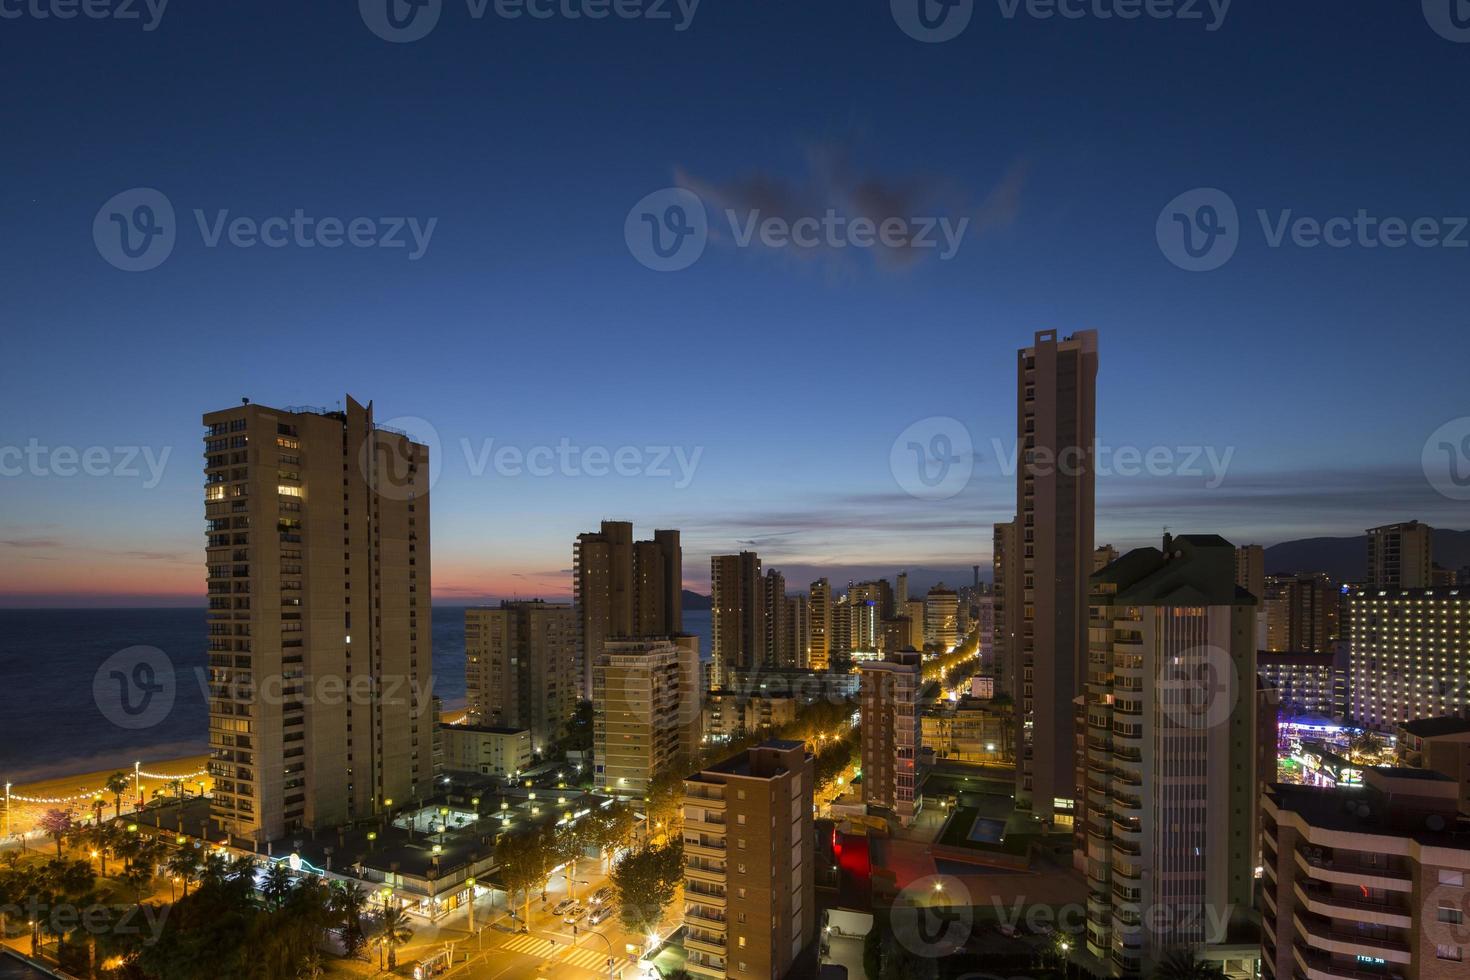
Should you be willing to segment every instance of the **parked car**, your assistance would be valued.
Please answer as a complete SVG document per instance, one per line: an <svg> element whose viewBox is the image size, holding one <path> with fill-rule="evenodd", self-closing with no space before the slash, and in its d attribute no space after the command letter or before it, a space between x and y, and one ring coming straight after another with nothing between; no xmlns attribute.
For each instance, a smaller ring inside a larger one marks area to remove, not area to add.
<svg viewBox="0 0 1470 980"><path fill-rule="evenodd" d="M562 900L555 905L553 909L553 914L560 915L565 913L576 904L574 900L568 898Z"/></svg>
<svg viewBox="0 0 1470 980"><path fill-rule="evenodd" d="M613 889L609 886L605 886L598 889L592 896L590 901L594 905L601 905L611 901L613 897Z"/></svg>
<svg viewBox="0 0 1470 980"><path fill-rule="evenodd" d="M589 925L595 927L608 918L614 913L615 909L611 903L607 903L601 905L594 911L589 919Z"/></svg>
<svg viewBox="0 0 1470 980"><path fill-rule="evenodd" d="M566 911L564 918L564 923L569 925L574 924L578 921L585 915L587 911L586 907L579 904L575 904Z"/></svg>

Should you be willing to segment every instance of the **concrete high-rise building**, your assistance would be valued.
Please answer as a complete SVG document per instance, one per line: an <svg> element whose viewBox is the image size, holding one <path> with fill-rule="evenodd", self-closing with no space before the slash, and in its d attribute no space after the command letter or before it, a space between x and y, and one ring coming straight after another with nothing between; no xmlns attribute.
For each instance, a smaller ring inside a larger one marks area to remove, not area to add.
<svg viewBox="0 0 1470 980"><path fill-rule="evenodd" d="M766 589L762 575L761 560L755 552L742 552L736 555L713 556L711 560L713 668L717 686L726 686L733 672L768 666Z"/></svg>
<svg viewBox="0 0 1470 980"><path fill-rule="evenodd" d="M921 654L915 650L889 654L884 660L863 662L860 666L861 677L860 702L863 799L865 803L891 809L905 828L912 823L922 799L917 794L918 754L921 744L922 721L918 708L919 693L922 685Z"/></svg>
<svg viewBox="0 0 1470 980"><path fill-rule="evenodd" d="M809 597L805 594L798 594L785 597L789 611L787 616L789 637L787 644L793 657L792 663L779 665L784 669L790 667L805 670L810 668L811 652L811 609Z"/></svg>
<svg viewBox="0 0 1470 980"><path fill-rule="evenodd" d="M466 608L465 613L466 681L468 720L473 725L527 729L531 733L533 753L544 754L565 735L565 726L574 714L581 677L577 654L577 619L573 605L532 601L502 602L498 608Z"/></svg>
<svg viewBox="0 0 1470 980"><path fill-rule="evenodd" d="M879 625L884 617L885 600L891 603L891 595L885 582L866 582L849 585L847 597L850 642L849 651L875 652L879 646Z"/></svg>
<svg viewBox="0 0 1470 980"><path fill-rule="evenodd" d="M895 613L902 616L902 611L909 599L908 579L908 575L907 571L900 571L897 576L897 582L895 598Z"/></svg>
<svg viewBox="0 0 1470 980"><path fill-rule="evenodd" d="M684 801L684 945L688 955L684 968L695 977L779 979L793 975L793 964L816 937L814 794L815 760L800 741L770 740L686 778Z"/></svg>
<svg viewBox="0 0 1470 980"><path fill-rule="evenodd" d="M702 723L702 694L699 689L700 671L697 636L676 636L668 639L608 640L594 662L594 781L598 790L638 798L644 796L651 781L679 757L695 754L700 743Z"/></svg>
<svg viewBox="0 0 1470 980"><path fill-rule="evenodd" d="M1211 913L1251 906L1255 849L1254 824L1258 804L1254 598L1235 585L1233 545L1216 535L1165 536L1162 548L1135 549L1092 577L1093 611L1086 705L1086 759L1080 815L1085 815L1085 863L1089 886L1087 951L1116 976L1152 976L1152 967L1169 950L1222 943L1226 935L1207 929Z"/></svg>
<svg viewBox="0 0 1470 980"><path fill-rule="evenodd" d="M1470 713L1470 591L1455 589L1361 590L1349 597L1349 716L1362 726L1387 733L1414 719Z"/></svg>
<svg viewBox="0 0 1470 980"><path fill-rule="evenodd" d="M832 598L830 584L825 577L811 583L809 592L810 634L810 649L809 653L810 669L826 671L830 665L830 643L832 616Z"/></svg>
<svg viewBox="0 0 1470 980"><path fill-rule="evenodd" d="M405 800L430 788L433 777L434 722L428 694L431 679L429 450L405 434L376 425L372 408L347 397L345 409L273 408L249 403L205 415L205 507L207 523L210 770L214 781L211 814L227 833L261 843L313 829L327 830L379 813L386 798Z"/></svg>
<svg viewBox="0 0 1470 980"><path fill-rule="evenodd" d="M656 530L653 541L634 542L631 522L603 521L599 532L580 533L574 545L573 564L574 603L578 624L578 654L582 695L590 697L592 661L607 640L678 635L682 630L682 554L678 530Z"/></svg>
<svg viewBox="0 0 1470 980"><path fill-rule="evenodd" d="M1237 585L1254 595L1258 600L1264 598L1265 577L1264 548L1258 544L1237 546L1235 572Z"/></svg>
<svg viewBox="0 0 1470 980"><path fill-rule="evenodd" d="M995 627L995 685L997 694L1017 697L1020 692L1018 680L1023 674L1020 661L1019 626L1022 619L1022 574L1021 555L1017 539L1018 525L1013 521L994 524L993 534L993 600Z"/></svg>
<svg viewBox="0 0 1470 980"><path fill-rule="evenodd" d="M1395 744L1399 766L1434 770L1454 781L1458 788L1458 810L1463 815L1470 815L1470 716L1449 716L1436 718L1416 719L1401 726L1398 731Z"/></svg>
<svg viewBox="0 0 1470 980"><path fill-rule="evenodd" d="M1276 706L1287 715L1303 716L1312 715L1334 719L1342 718L1347 712L1348 683L1347 658L1335 652L1274 652L1261 650L1257 656L1257 673L1276 695Z"/></svg>
<svg viewBox="0 0 1470 980"><path fill-rule="evenodd" d="M1337 588L1324 573L1274 575L1265 578L1263 599L1266 625L1266 649L1275 652L1331 652L1338 637L1339 596Z"/></svg>
<svg viewBox="0 0 1470 980"><path fill-rule="evenodd" d="M940 583L928 590L924 602L924 642L926 647L935 647L941 652L946 652L958 645L958 594Z"/></svg>
<svg viewBox="0 0 1470 980"><path fill-rule="evenodd" d="M900 610L907 621L909 626L909 636L907 642L901 647L922 651L925 644L925 602L921 599L910 598L906 604L906 609Z"/></svg>
<svg viewBox="0 0 1470 980"><path fill-rule="evenodd" d="M911 622L905 615L879 621L877 651L885 654L906 649L921 649L912 644L913 632Z"/></svg>
<svg viewBox="0 0 1470 980"><path fill-rule="evenodd" d="M769 666L790 667L795 665L794 635L790 621L794 612L788 604L784 575L776 569L767 569L763 581L763 601L765 606L766 662Z"/></svg>
<svg viewBox="0 0 1470 980"><path fill-rule="evenodd" d="M1016 677L1018 726L1017 804L1044 822L1070 823L1075 793L1075 700L1081 693L1087 642L1088 578L1094 551L1095 417L1098 333L1088 330L1060 340L1055 330L1036 333L1034 346L1018 351L1018 388L1017 547L1020 551L1022 594L1006 596L1019 614L1016 624L1021 668Z"/></svg>
<svg viewBox="0 0 1470 980"><path fill-rule="evenodd" d="M1419 769L1371 768L1364 771L1364 786L1332 789L1283 783L1269 788L1263 802L1263 862L1260 957L1263 977L1274 980L1298 977L1321 978L1401 977L1416 980L1447 980L1465 976L1470 947L1465 928L1466 881L1470 881L1470 826L1457 815L1458 783L1439 773Z"/></svg>
<svg viewBox="0 0 1470 980"><path fill-rule="evenodd" d="M845 594L834 599L830 607L831 618L829 626L829 667L845 671L851 660L850 655L855 648L850 598Z"/></svg>
<svg viewBox="0 0 1470 980"><path fill-rule="evenodd" d="M1417 521L1409 521L1367 529L1368 573L1367 588L1372 589L1405 589L1428 588L1433 586L1433 529Z"/></svg>

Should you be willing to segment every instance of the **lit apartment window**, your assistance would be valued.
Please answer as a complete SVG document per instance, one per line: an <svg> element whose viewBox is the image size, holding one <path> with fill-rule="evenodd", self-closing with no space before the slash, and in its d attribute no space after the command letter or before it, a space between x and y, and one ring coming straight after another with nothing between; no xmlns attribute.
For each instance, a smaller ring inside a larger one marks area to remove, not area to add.
<svg viewBox="0 0 1470 980"><path fill-rule="evenodd" d="M1455 945L1444 945L1440 944L1436 946L1436 954L1437 958L1445 960L1462 961L1462 947Z"/></svg>

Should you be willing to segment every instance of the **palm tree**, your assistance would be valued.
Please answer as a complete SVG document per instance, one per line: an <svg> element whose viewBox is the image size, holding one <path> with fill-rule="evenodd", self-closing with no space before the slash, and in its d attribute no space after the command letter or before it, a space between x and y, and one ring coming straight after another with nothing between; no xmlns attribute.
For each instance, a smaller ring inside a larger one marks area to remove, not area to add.
<svg viewBox="0 0 1470 980"><path fill-rule="evenodd" d="M368 904L368 893L354 883L343 882L332 888L330 907L335 921L342 931L343 948L348 956L355 957L361 952L367 942L362 920Z"/></svg>
<svg viewBox="0 0 1470 980"><path fill-rule="evenodd" d="M104 789L114 795L115 801L115 818L120 818L122 794L127 791L132 777L124 771L118 771L109 776L104 785Z"/></svg>
<svg viewBox="0 0 1470 980"><path fill-rule="evenodd" d="M1184 948L1176 948L1166 953L1157 966L1152 976L1157 980L1218 980L1225 975L1218 964L1197 959L1191 950Z"/></svg>
<svg viewBox="0 0 1470 980"><path fill-rule="evenodd" d="M383 910L379 923L378 940L387 951L388 970L395 970L397 965L396 950L411 941L414 933L406 913L399 905L390 905Z"/></svg>
<svg viewBox="0 0 1470 980"><path fill-rule="evenodd" d="M183 898L188 898L190 880L199 875L202 866L197 850L189 846L183 846L170 857L166 866L169 874L182 880Z"/></svg>
<svg viewBox="0 0 1470 980"><path fill-rule="evenodd" d="M38 820L38 826L55 840L58 861L62 856L62 840L69 834L73 827L73 821L71 816L68 812L58 809L50 809Z"/></svg>
<svg viewBox="0 0 1470 980"><path fill-rule="evenodd" d="M276 861L269 866L266 872L265 879L261 887L261 893L268 906L276 909L291 891L293 886L293 880L289 869L284 862Z"/></svg>

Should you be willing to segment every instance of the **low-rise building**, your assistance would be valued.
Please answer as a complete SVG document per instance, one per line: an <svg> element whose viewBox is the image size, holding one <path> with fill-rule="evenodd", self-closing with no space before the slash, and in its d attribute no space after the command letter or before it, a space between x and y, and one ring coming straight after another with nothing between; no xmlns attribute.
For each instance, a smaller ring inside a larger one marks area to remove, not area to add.
<svg viewBox="0 0 1470 980"><path fill-rule="evenodd" d="M1458 788L1453 779L1429 770L1378 767L1365 772L1365 786L1351 789L1276 784L1263 799L1262 967L1265 978L1400 978L1426 980L1466 976L1469 947L1466 883L1470 876L1470 834L1457 812Z"/></svg>
<svg viewBox="0 0 1470 980"><path fill-rule="evenodd" d="M922 713L922 747L933 751L935 759L983 763L1005 763L1014 761L1012 742L1013 728L1011 709L1008 705L998 705L988 699L967 697L952 703L943 703Z"/></svg>
<svg viewBox="0 0 1470 980"><path fill-rule="evenodd" d="M532 735L528 729L484 725L462 724L458 725L441 725L438 730L444 752L444 769L449 772L472 773L483 775L510 775L530 768L533 756Z"/></svg>
<svg viewBox="0 0 1470 980"><path fill-rule="evenodd" d="M1459 812L1470 815L1470 716L1448 716L1415 720L1404 724L1399 730L1397 740L1397 756L1400 765L1433 770L1455 781L1459 787Z"/></svg>

